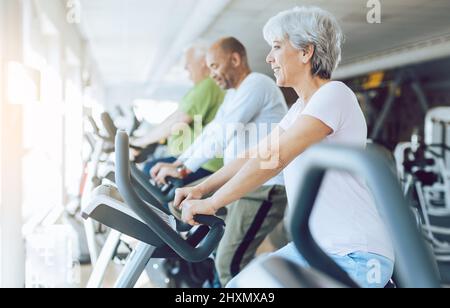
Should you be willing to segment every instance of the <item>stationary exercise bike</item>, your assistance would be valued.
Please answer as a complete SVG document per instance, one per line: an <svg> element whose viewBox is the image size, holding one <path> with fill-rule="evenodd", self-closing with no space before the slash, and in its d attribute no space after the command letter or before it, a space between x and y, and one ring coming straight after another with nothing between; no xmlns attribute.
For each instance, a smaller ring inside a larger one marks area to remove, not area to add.
<svg viewBox="0 0 450 308"><path fill-rule="evenodd" d="M103 192L99 191L96 198L98 202L93 203L83 211L83 217L93 219L113 229L118 233L127 235L140 241L130 256L115 286L120 287L133 287L146 267L151 258L168 258L183 259L189 262L196 263L206 260L217 246L223 234L225 225L220 218L200 215L195 217L196 221L203 224L188 235L180 231L185 229L186 225L180 221L161 203L150 204L142 197L149 191L138 181L133 180L129 159L129 147L127 134L119 131L116 138L116 183L124 202L111 197L112 187L105 188Z"/></svg>
<svg viewBox="0 0 450 308"><path fill-rule="evenodd" d="M214 260L209 258L200 263L193 263L180 259L173 258L165 260L157 259L151 260L151 264L147 267L147 272L157 286L162 287L201 287L205 285L212 285L214 278ZM130 173L134 183L141 198L152 204L157 205L161 208L168 214L174 214L180 216L174 208L170 209L169 204L174 198L176 188L184 186L182 180L169 178L167 180L168 184L161 186L152 183L147 175L143 174L141 170L137 167L136 162L130 162ZM124 238L120 232L112 230L109 235L102 250L98 261L95 266L88 283L88 287L100 287L106 270L110 260L116 255L117 248ZM90 206L95 207L102 203L108 202L112 204L118 200L122 201L120 195L112 186L106 187L104 185L95 192L90 202ZM106 113L102 115L102 124L109 137L115 134L117 130L111 117ZM177 226L178 232L194 232L189 225L183 224L178 220ZM105 195L110 199L105 201Z"/></svg>
<svg viewBox="0 0 450 308"><path fill-rule="evenodd" d="M239 287L257 287L261 288L286 287L296 288L359 287L356 283L320 248L312 236L309 224L315 201L325 174L329 170L337 170L343 172L350 172L365 179L374 196L377 207L391 235L396 256L395 275L395 280L397 287L419 288L428 287L440 287L439 279L436 268L436 263L421 234L409 209L409 205L404 198L399 184L387 161L380 152L372 150L364 150L343 146L321 144L313 147L304 153L305 168L301 172L303 181L299 185L297 197L291 208L289 228L292 235L293 241L299 252L306 260L311 267L303 268L290 261L277 257L269 258L259 266L253 266L251 273L244 271L237 279L235 284Z"/></svg>

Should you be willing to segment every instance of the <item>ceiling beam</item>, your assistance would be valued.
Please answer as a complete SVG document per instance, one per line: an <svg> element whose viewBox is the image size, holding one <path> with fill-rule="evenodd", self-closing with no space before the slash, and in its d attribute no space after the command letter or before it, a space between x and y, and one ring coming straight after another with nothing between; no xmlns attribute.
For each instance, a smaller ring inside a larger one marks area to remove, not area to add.
<svg viewBox="0 0 450 308"><path fill-rule="evenodd" d="M346 63L339 67L333 75L333 79L348 79L354 77L363 75L374 71L387 70L425 62L450 56L450 35L446 35L418 42L397 48L392 49L361 58L356 59L350 62Z"/></svg>

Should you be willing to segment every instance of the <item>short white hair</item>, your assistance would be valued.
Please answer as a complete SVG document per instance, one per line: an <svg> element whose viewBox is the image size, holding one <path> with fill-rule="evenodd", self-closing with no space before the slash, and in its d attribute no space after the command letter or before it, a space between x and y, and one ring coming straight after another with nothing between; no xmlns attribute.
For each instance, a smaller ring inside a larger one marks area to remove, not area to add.
<svg viewBox="0 0 450 308"><path fill-rule="evenodd" d="M203 40L198 40L197 41L190 43L184 50L184 54L193 49L194 53L193 55L196 60L202 59L200 58L205 58L209 49L210 45L207 41Z"/></svg>
<svg viewBox="0 0 450 308"><path fill-rule="evenodd" d="M333 72L337 67L341 60L341 48L344 38L341 28L335 17L330 13L320 8L311 6L304 6L302 7L296 7L290 10L284 11L271 18L266 24L263 31L264 37L267 42L271 44L278 39L288 39L294 48L301 50L305 50L310 45L314 46L315 51L311 60L313 76L318 76L323 79L330 79Z"/></svg>

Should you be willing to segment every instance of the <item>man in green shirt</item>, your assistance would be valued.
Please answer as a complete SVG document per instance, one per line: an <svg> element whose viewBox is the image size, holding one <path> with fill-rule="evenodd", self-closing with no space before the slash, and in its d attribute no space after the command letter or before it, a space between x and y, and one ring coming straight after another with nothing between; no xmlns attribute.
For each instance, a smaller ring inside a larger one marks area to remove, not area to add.
<svg viewBox="0 0 450 308"><path fill-rule="evenodd" d="M186 64L185 69L189 72L190 78L195 84L193 88L184 96L177 111L162 123L156 127L147 135L138 139L133 140L132 145L140 147L145 147L150 144L156 143L163 139L167 139L169 157L151 161L147 163L144 168L144 172L148 174L152 167L159 162L170 163L176 161L177 157L185 151L202 132L201 129L211 122L214 118L219 108L223 101L225 94L209 76L209 69L206 64L206 54L208 46L197 44L188 49L186 53ZM203 165L201 169L185 178L183 183L188 184L211 174L222 168L223 163L222 159L212 159Z"/></svg>

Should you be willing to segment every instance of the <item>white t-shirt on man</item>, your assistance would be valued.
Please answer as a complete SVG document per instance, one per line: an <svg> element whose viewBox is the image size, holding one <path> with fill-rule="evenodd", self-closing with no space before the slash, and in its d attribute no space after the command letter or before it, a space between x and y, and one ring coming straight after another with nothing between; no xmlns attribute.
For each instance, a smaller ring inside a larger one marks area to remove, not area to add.
<svg viewBox="0 0 450 308"><path fill-rule="evenodd" d="M250 149L254 147L272 131L287 113L288 109L285 99L281 91L273 80L267 76L259 73L250 73L237 89L228 90L223 103L219 109L214 120L206 127L201 135L194 142L179 158L189 170L195 171L212 157L224 157L224 165L228 164ZM262 186L283 185L283 176L280 174L267 182Z"/></svg>
<svg viewBox="0 0 450 308"><path fill-rule="evenodd" d="M312 235L318 243L327 253L341 255L345 255L359 251L379 254L394 261L394 254L391 242L377 209L373 197L364 180L349 173L336 171L327 171L312 213L310 224ZM312 97L306 105L300 100L294 105L280 124L281 128L286 131L303 115L311 116L321 121L333 130L332 134L328 136L321 142L358 146L365 149L367 140L367 125L362 111L355 95L346 85L341 82L332 81L322 86ZM303 157L301 153L284 171L285 182L289 203L293 202L300 182L298 170L303 168Z"/></svg>

